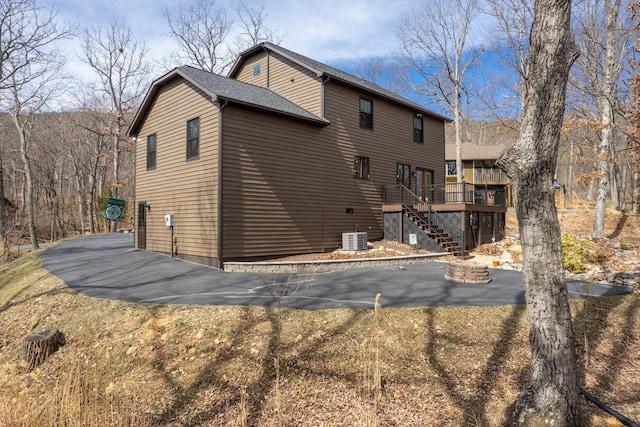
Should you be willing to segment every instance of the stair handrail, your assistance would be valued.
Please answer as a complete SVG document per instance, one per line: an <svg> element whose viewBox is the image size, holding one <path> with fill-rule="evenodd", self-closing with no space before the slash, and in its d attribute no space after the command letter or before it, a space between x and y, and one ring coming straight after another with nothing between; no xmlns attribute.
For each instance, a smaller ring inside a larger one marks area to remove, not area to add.
<svg viewBox="0 0 640 427"><path fill-rule="evenodd" d="M444 238L448 237L453 239L458 246L458 250L461 254L463 251L463 245L461 232L452 221L434 210L431 205L428 205L428 216L425 217L425 213L417 210L411 205L403 204L403 208L409 212L432 231L437 237ZM437 231L438 228L443 230L443 233Z"/></svg>

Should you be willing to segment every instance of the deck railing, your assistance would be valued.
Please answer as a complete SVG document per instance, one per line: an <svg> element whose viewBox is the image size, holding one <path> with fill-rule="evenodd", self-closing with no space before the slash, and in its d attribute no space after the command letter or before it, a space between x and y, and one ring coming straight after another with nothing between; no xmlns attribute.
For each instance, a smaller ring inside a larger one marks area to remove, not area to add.
<svg viewBox="0 0 640 427"><path fill-rule="evenodd" d="M385 186L383 190L383 202L386 204L416 204L420 203L431 204L447 204L460 203L486 205L506 206L506 193L504 189L491 189L484 185L477 185L461 182L463 183L449 183L426 186L421 191L419 196L415 194L402 184Z"/></svg>
<svg viewBox="0 0 640 427"><path fill-rule="evenodd" d="M506 174L503 170L496 168L474 168L474 182L482 184L485 183L495 183L493 184L502 183L507 184L509 180Z"/></svg>

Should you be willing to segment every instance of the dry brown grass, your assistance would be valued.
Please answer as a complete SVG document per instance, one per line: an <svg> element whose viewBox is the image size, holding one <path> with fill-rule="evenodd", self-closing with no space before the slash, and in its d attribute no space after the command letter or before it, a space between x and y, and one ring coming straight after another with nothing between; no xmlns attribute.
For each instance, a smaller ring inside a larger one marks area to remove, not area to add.
<svg viewBox="0 0 640 427"><path fill-rule="evenodd" d="M137 304L92 298L71 291L41 268L37 252L0 269L0 426L160 425L250 426L497 426L526 379L529 356L525 307L521 306L478 308L411 308L407 309L302 311L286 308L229 307ZM632 419L640 419L640 294L592 300L585 311L583 301L572 302L583 387ZM33 330L58 327L65 335L67 344L30 374L21 360L21 340ZM599 410L585 404L593 426L607 425L609 421ZM589 345L589 364L587 369L585 354L584 335ZM279 352L278 373L273 360L276 348Z"/></svg>

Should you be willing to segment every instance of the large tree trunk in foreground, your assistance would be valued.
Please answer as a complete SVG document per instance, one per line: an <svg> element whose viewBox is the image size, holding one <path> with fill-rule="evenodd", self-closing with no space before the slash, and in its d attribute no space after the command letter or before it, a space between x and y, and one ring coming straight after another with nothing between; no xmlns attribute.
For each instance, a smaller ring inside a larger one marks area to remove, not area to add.
<svg viewBox="0 0 640 427"><path fill-rule="evenodd" d="M529 382L514 404L513 423L523 425L579 426L580 422L579 392L573 335L561 249L561 237L556 208L553 182L556 165L559 140L565 105L565 93L569 70L579 53L570 32L570 0L536 0L527 81L527 85L520 139L497 160L512 181L517 200L516 208L523 250L523 276L527 302L527 310L530 327L531 369Z"/></svg>

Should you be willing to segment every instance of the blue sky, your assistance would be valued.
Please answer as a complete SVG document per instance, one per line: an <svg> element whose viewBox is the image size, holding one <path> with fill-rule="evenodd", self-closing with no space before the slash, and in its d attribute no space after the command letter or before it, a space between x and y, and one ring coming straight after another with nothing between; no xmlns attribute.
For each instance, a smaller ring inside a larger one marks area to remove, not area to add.
<svg viewBox="0 0 640 427"><path fill-rule="evenodd" d="M322 2L293 0L245 0L248 5L258 7L264 3L268 27L283 36L282 46L314 59L353 73L358 63L374 57L389 56L397 49L396 30L403 14L408 13L418 3L414 0L326 0ZM108 23L110 18L117 18L127 23L138 37L147 44L151 57L159 64L154 76L162 75L166 70L159 66L167 52L175 49L175 44L169 35L163 14L163 7L175 8L178 3L153 0L112 0L108 1L66 0L54 0L61 19L76 26L80 35L84 28ZM71 73L85 80L92 79L92 73L78 58L80 50L78 40L69 40L65 48ZM225 8L233 18L238 2L230 0L217 0L216 4ZM449 113L439 109L437 105L426 103L427 107L443 114ZM424 103L424 99L417 98L410 93L404 95L417 102ZM483 34L476 34L473 43L482 42ZM185 4L191 0L182 0Z"/></svg>
<svg viewBox="0 0 640 427"><path fill-rule="evenodd" d="M326 0L322 2L287 0L268 1L247 0L248 5L265 4L270 28L284 35L282 46L322 62L334 64L343 61L351 61L388 54L395 47L395 29L402 13L410 9L415 2L408 0ZM56 4L60 18L82 27L107 23L109 18L116 17L128 23L136 34L145 41L153 57L159 60L164 52L173 48L174 44L168 35L162 11L163 5L174 6L176 2L161 2L150 0L113 0L109 1L57 0ZM238 2L226 0L218 0L217 4L233 11Z"/></svg>

